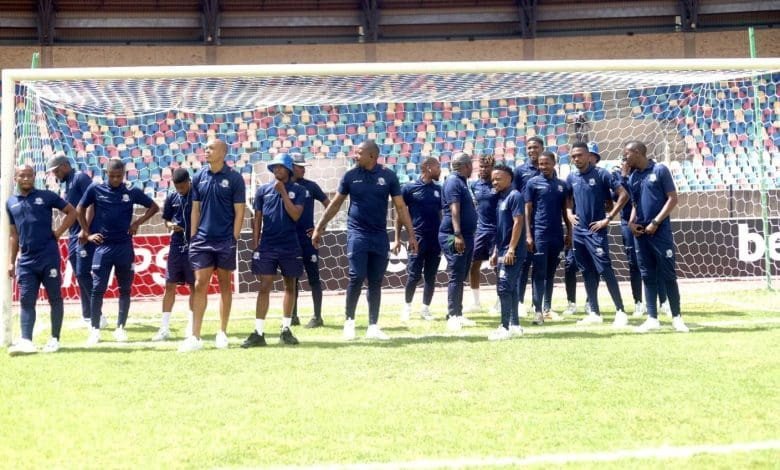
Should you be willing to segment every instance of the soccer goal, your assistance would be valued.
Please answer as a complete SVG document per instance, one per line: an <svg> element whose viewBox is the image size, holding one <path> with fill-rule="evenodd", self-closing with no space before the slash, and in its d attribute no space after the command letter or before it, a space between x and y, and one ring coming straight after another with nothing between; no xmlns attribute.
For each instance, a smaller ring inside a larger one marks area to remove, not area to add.
<svg viewBox="0 0 780 470"><path fill-rule="evenodd" d="M617 164L624 140L645 140L652 157L670 167L680 193L680 205L673 215L681 278L765 278L768 286L780 271L780 69L780 59L680 60L472 62L39 69L2 71L2 203L12 194L14 165L29 164L35 168L37 187L59 190L57 182L44 169L51 156L66 155L74 168L101 182L106 160L119 157L126 163L128 184L138 186L160 203L172 188L171 170L184 167L195 173L202 165L206 141L219 137L229 145L228 163L245 178L249 205L256 186L272 177L264 165L278 153L299 152L311 163L306 174L332 196L344 171L351 166L355 147L367 139L375 139L381 150L380 162L396 171L402 183L416 178L421 158L438 157L446 176L453 153L463 151L476 156L487 153L512 167L525 159L525 139L538 135L559 158L559 177L569 174L569 148L577 140L597 141L606 168ZM134 298L155 298L162 294L167 238L159 218L136 237L137 270ZM322 277L327 289L342 289L346 286L345 212L335 220L321 250ZM235 290L250 293L257 287L250 271L249 223L239 245ZM7 277L2 283L2 344L9 342L14 288ZM385 282L389 288L404 286L406 254L391 258ZM617 227L613 227L613 258L620 276L626 273ZM63 263L64 297L73 299L78 292L70 266ZM8 217L2 210L0 234L8 239ZM3 245L4 261L10 255Z"/></svg>

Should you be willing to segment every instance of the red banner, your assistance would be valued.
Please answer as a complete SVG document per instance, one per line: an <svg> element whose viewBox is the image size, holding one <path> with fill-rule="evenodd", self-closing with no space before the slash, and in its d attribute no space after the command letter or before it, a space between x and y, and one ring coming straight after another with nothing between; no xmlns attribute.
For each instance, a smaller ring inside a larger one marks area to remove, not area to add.
<svg viewBox="0 0 780 470"><path fill-rule="evenodd" d="M138 235L133 238L135 257L135 276L132 286L132 297L137 298L161 297L164 293L166 267L169 248L170 235ZM65 300L79 300L80 294L76 277L72 267L67 260L67 239L59 239L59 247L62 257L61 271L62 275L62 295ZM118 298L118 288L115 277L112 272L105 298ZM215 293L219 292L216 276L213 276L209 288L209 293ZM189 286L184 285L177 288L177 294L189 295ZM16 285L14 285L14 299L18 300L18 295ZM41 289L41 298L45 298L45 293Z"/></svg>

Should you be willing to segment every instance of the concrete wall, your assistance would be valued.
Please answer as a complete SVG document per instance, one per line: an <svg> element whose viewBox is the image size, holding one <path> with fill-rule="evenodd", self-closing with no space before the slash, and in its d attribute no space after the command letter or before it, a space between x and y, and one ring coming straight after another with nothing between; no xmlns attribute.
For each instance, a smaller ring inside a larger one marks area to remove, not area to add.
<svg viewBox="0 0 780 470"><path fill-rule="evenodd" d="M42 51L42 66L49 67L230 64L265 63L329 63L362 62L501 60L617 59L748 57L747 31L723 31L718 32L555 37L530 40L514 39L502 39L462 41L401 42L369 44L263 45L247 46L178 46L167 45L135 46L55 46L51 47L9 46L0 47L0 68L29 68L31 54L35 51ZM756 31L759 57L780 57L780 29L764 29Z"/></svg>

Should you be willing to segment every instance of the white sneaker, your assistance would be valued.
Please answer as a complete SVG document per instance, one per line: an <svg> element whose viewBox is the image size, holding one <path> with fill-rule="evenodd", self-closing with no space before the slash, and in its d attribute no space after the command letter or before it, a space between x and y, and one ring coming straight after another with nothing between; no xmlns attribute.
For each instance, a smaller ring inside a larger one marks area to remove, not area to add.
<svg viewBox="0 0 780 470"><path fill-rule="evenodd" d="M451 316L447 319L447 330L450 331L460 331L462 328L462 324L460 318L461 317Z"/></svg>
<svg viewBox="0 0 780 470"><path fill-rule="evenodd" d="M562 314L565 316L569 316L574 314L577 312L577 308L576 303L572 302L568 302L568 304L566 308L563 312Z"/></svg>
<svg viewBox="0 0 780 470"><path fill-rule="evenodd" d="M356 338L355 327L355 319L348 319L344 321L343 334L343 339L347 341L354 340Z"/></svg>
<svg viewBox="0 0 780 470"><path fill-rule="evenodd" d="M633 314L634 317L639 317L643 316L646 312L646 310L645 305L641 302L636 302L635 304L635 308Z"/></svg>
<svg viewBox="0 0 780 470"><path fill-rule="evenodd" d="M685 333L689 332L689 329L685 324L681 316L676 316L678 317L673 317L672 321L672 325L676 332L681 332Z"/></svg>
<svg viewBox="0 0 780 470"><path fill-rule="evenodd" d="M425 305L423 305L423 306L420 313L422 319L428 321L433 321L435 318L431 312L429 306Z"/></svg>
<svg viewBox="0 0 780 470"><path fill-rule="evenodd" d="M410 304L404 304L404 305L400 314L399 318L402 323L407 323L410 319L411 312L412 308Z"/></svg>
<svg viewBox="0 0 780 470"><path fill-rule="evenodd" d="M660 330L660 321L656 318L648 317L639 327L635 328L635 332L640 333L645 333L651 331Z"/></svg>
<svg viewBox="0 0 780 470"><path fill-rule="evenodd" d="M548 310L544 312L544 318L545 320L554 321L558 321L562 320L562 317L557 312L550 310Z"/></svg>
<svg viewBox="0 0 780 470"><path fill-rule="evenodd" d="M21 339L12 346L8 348L8 354L11 356L15 356L33 354L38 352L37 348L31 340Z"/></svg>
<svg viewBox="0 0 780 470"><path fill-rule="evenodd" d="M603 323L603 319L601 316L594 313L590 313L577 322L578 325L599 324Z"/></svg>
<svg viewBox="0 0 780 470"><path fill-rule="evenodd" d="M481 304L473 304L463 310L464 313L478 313L482 312L482 309Z"/></svg>
<svg viewBox="0 0 780 470"><path fill-rule="evenodd" d="M528 316L527 308L526 307L523 303L519 303L518 306L518 317L520 318L524 318Z"/></svg>
<svg viewBox="0 0 780 470"><path fill-rule="evenodd" d="M623 328L629 326L628 315L624 312L622 310L618 310L615 315L615 317L612 325L614 329L615 328Z"/></svg>
<svg viewBox="0 0 780 470"><path fill-rule="evenodd" d="M509 330L510 335L513 337L519 337L523 335L523 328L519 325L510 325Z"/></svg>
<svg viewBox="0 0 780 470"><path fill-rule="evenodd" d="M215 347L218 349L228 349L229 345L229 341L227 336L225 332L221 331L216 334L215 341Z"/></svg>
<svg viewBox="0 0 780 470"><path fill-rule="evenodd" d="M83 318L82 316L82 323L83 327L87 328L87 329L91 328L91 319L89 318Z"/></svg>
<svg viewBox="0 0 780 470"><path fill-rule="evenodd" d="M595 312L593 312L592 308L589 302L586 302L584 310L586 314L595 314Z"/></svg>
<svg viewBox="0 0 780 470"><path fill-rule="evenodd" d="M170 338L170 333L169 329L161 327L156 334L152 337L151 341L155 342L162 341L166 340Z"/></svg>
<svg viewBox="0 0 780 470"><path fill-rule="evenodd" d="M476 326L476 322L470 319L469 319L464 315L463 315L459 317L460 322L462 327L472 327Z"/></svg>
<svg viewBox="0 0 780 470"><path fill-rule="evenodd" d="M378 326L379 325L373 324L375 325L369 325L365 334L366 339L372 339L384 341L390 340L390 337L383 332Z"/></svg>
<svg viewBox="0 0 780 470"><path fill-rule="evenodd" d="M667 317L672 317L672 313L670 305L668 299L667 301L661 304L660 309L663 313L665 313Z"/></svg>
<svg viewBox="0 0 780 470"><path fill-rule="evenodd" d="M127 342L128 340L128 336L126 331L123 327L119 327L114 330L113 335L115 341L120 342Z"/></svg>
<svg viewBox="0 0 780 470"><path fill-rule="evenodd" d="M42 352L47 353L53 353L58 351L60 347L59 339L51 337L44 347L42 351Z"/></svg>
<svg viewBox="0 0 780 470"><path fill-rule="evenodd" d="M543 325L544 323L544 314L540 311L538 311L534 313L534 318L532 322L533 325Z"/></svg>
<svg viewBox="0 0 780 470"><path fill-rule="evenodd" d="M107 328L108 324L108 320L106 315L104 314L105 315L101 315L100 322L99 324L101 329Z"/></svg>
<svg viewBox="0 0 780 470"><path fill-rule="evenodd" d="M91 328L90 332L86 341L86 346L89 347L97 345L100 341L100 330L96 328Z"/></svg>
<svg viewBox="0 0 780 470"><path fill-rule="evenodd" d="M199 339L194 336L188 336L180 345L178 349L178 353L184 353L197 351L203 349L203 340Z"/></svg>
<svg viewBox="0 0 780 470"><path fill-rule="evenodd" d="M488 335L488 341L496 341L507 340L511 338L511 334L507 329L502 326L500 326Z"/></svg>

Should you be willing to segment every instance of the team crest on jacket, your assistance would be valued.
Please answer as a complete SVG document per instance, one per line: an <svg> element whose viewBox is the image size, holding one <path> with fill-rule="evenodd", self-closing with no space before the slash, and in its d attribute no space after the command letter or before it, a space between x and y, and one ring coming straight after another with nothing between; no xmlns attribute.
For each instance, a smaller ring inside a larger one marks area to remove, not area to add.
<svg viewBox="0 0 780 470"><path fill-rule="evenodd" d="M434 192L434 196L437 198L441 197L440 196L440 194L438 190L435 190Z"/></svg>
<svg viewBox="0 0 780 470"><path fill-rule="evenodd" d="M666 252L666 257L668 258L672 258L673 256L673 251L671 249L667 249Z"/></svg>
<svg viewBox="0 0 780 470"><path fill-rule="evenodd" d="M130 202L130 199L128 194L123 194L122 199L123 202Z"/></svg>
<svg viewBox="0 0 780 470"><path fill-rule="evenodd" d="M655 174L650 174L648 178L650 182L654 182L657 181L657 175Z"/></svg>
<svg viewBox="0 0 780 470"><path fill-rule="evenodd" d="M558 185L557 188L559 192L563 192L563 187L562 185Z"/></svg>
<svg viewBox="0 0 780 470"><path fill-rule="evenodd" d="M229 181L227 179L223 179L220 183L220 185L224 188L228 188L229 186Z"/></svg>
<svg viewBox="0 0 780 470"><path fill-rule="evenodd" d="M34 204L39 205L43 205L44 203L42 198L38 197L36 197L34 201Z"/></svg>
<svg viewBox="0 0 780 470"><path fill-rule="evenodd" d="M288 195L290 199L294 199L295 197L295 192L291 191L287 193L289 194Z"/></svg>
<svg viewBox="0 0 780 470"><path fill-rule="evenodd" d="M604 251L602 247L597 247L595 251L595 254L600 257L604 255Z"/></svg>
<svg viewBox="0 0 780 470"><path fill-rule="evenodd" d="M52 268L51 270L50 268L49 277L52 278L56 278L58 274L58 272L56 268Z"/></svg>
<svg viewBox="0 0 780 470"><path fill-rule="evenodd" d="M594 178L590 178L588 182L589 185L591 186L595 186L596 184L596 182Z"/></svg>
<svg viewBox="0 0 780 470"><path fill-rule="evenodd" d="M385 179L383 177L379 177L377 181L377 184L380 186L384 186L386 183Z"/></svg>

